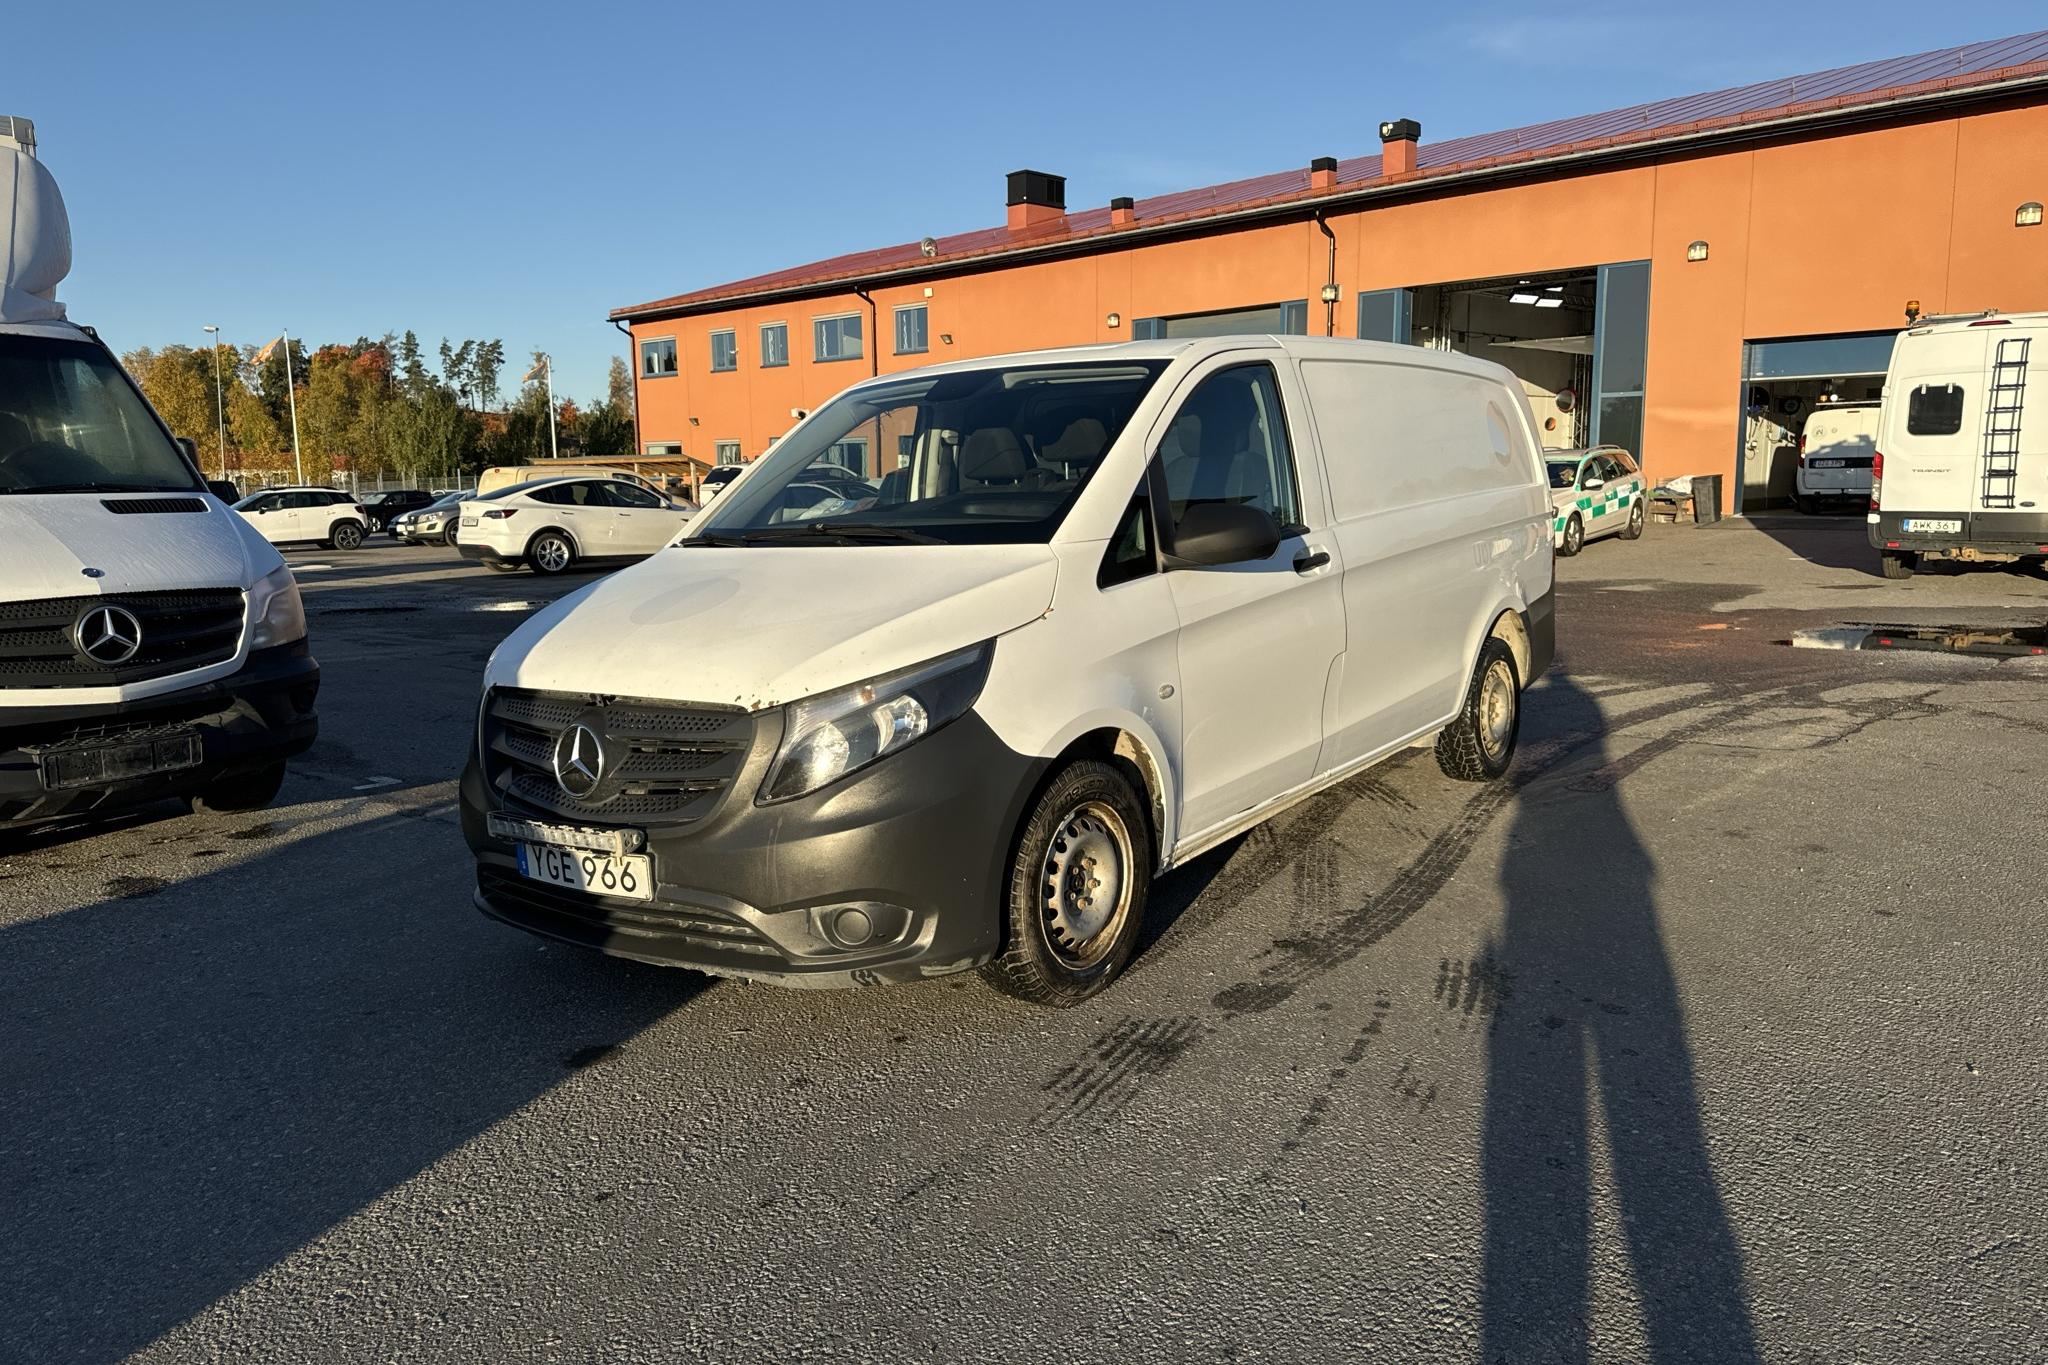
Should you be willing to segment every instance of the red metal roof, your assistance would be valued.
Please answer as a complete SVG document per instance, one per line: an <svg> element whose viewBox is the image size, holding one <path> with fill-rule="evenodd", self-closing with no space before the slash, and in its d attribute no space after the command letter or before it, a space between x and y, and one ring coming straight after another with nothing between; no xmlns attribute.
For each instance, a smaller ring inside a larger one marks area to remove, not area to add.
<svg viewBox="0 0 2048 1365"><path fill-rule="evenodd" d="M2048 30L1660 101L1419 146L1417 171L1403 184L1522 161L1583 155L1627 144L1652 142L1774 119L1850 111L1899 99L2048 74ZM1324 199L1375 186L1382 179L1380 154L1339 160L1335 188L1312 192L1306 167L1137 200L1135 225L1112 228L1108 208L1079 209L1037 228L1015 231L1001 225L938 238L932 264L943 265L1144 228L1157 228L1295 200ZM919 242L853 253L616 310L610 316L621 319L745 300L754 296L834 283L849 283L926 263Z"/></svg>

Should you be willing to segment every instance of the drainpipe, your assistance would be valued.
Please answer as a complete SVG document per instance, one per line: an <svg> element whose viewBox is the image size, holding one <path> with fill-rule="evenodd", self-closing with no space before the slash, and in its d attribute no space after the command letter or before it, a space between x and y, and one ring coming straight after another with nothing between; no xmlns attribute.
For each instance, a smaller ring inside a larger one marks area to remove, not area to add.
<svg viewBox="0 0 2048 1365"><path fill-rule="evenodd" d="M867 304L870 314L869 338L867 348L871 377L878 375L879 350L878 311L876 302L865 287L854 287L851 292Z"/></svg>
<svg viewBox="0 0 2048 1365"><path fill-rule="evenodd" d="M615 319L611 323L628 340L628 354L629 372L632 376L634 450L636 454L644 453L638 408L638 383L639 373L638 358L634 351L632 334L629 327Z"/></svg>
<svg viewBox="0 0 2048 1365"><path fill-rule="evenodd" d="M1319 231L1328 239L1328 255L1325 290L1325 337L1334 337L1334 315L1336 304L1335 290L1337 266L1337 239L1325 221L1324 210L1318 209L1314 215L1314 222Z"/></svg>

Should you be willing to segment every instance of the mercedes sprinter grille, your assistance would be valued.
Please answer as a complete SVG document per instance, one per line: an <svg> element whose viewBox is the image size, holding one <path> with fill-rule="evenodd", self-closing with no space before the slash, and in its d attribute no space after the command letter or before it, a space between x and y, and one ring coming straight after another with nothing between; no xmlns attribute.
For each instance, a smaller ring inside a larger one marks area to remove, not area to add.
<svg viewBox="0 0 2048 1365"><path fill-rule="evenodd" d="M68 597L0 603L0 688L63 688L119 685L184 673L234 659L244 626L244 596L233 588Z"/></svg>
<svg viewBox="0 0 2048 1365"><path fill-rule="evenodd" d="M486 775L500 809L599 823L669 826L696 822L717 808L747 762L756 735L753 715L739 708L602 698L586 695L501 689L491 692L484 716L482 741Z"/></svg>

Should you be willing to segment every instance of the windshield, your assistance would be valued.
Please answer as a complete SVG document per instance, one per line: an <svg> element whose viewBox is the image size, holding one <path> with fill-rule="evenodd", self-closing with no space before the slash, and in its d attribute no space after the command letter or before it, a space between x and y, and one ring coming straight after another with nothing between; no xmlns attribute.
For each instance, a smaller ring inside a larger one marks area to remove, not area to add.
<svg viewBox="0 0 2048 1365"><path fill-rule="evenodd" d="M103 349L84 340L32 335L0 335L0 495L39 492L198 491L203 485L120 368Z"/></svg>
<svg viewBox="0 0 2048 1365"><path fill-rule="evenodd" d="M1157 360L991 367L868 385L835 400L761 458L762 466L714 503L700 534L682 543L1042 543L1048 540L1166 364Z"/></svg>
<svg viewBox="0 0 2048 1365"><path fill-rule="evenodd" d="M1581 457L1573 456L1565 459L1549 458L1546 463L1551 489L1569 489L1576 486Z"/></svg>

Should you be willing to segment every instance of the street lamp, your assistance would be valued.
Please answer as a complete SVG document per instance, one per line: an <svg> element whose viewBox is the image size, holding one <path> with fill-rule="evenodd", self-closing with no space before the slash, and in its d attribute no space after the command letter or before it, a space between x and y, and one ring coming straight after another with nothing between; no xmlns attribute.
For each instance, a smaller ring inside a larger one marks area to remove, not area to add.
<svg viewBox="0 0 2048 1365"><path fill-rule="evenodd" d="M205 325L202 330L211 337L210 348L213 353L213 366L216 378L216 401L219 438L220 477L224 482L227 478L223 391L220 364L218 336L219 328L214 325Z"/></svg>

